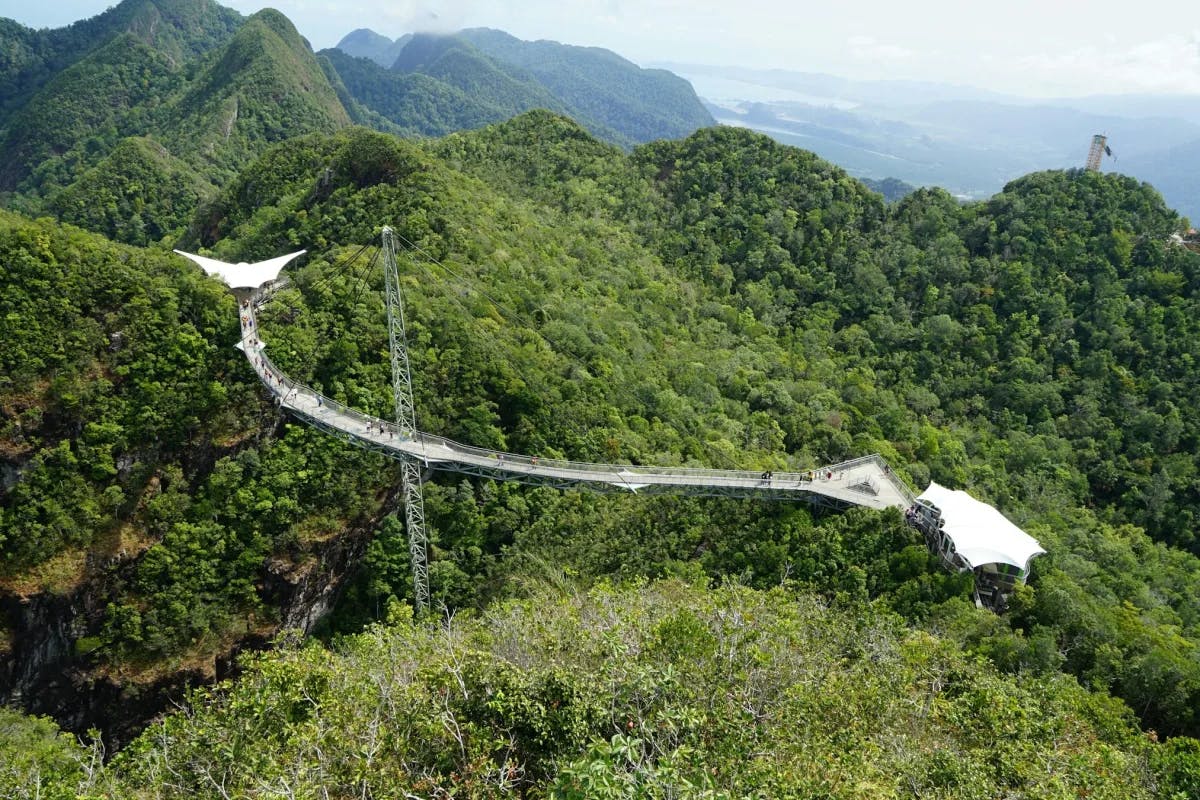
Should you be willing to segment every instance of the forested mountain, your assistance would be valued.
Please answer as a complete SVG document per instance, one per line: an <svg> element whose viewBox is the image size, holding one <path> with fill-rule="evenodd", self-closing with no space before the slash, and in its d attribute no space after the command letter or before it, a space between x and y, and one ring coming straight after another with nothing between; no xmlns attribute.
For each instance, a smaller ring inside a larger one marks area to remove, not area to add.
<svg viewBox="0 0 1200 800"><path fill-rule="evenodd" d="M714 123L687 81L665 70L640 69L615 53L601 48L572 46L545 40L525 42L497 29L478 28L464 30L457 34L492 57L528 71L571 108L579 112L581 120L591 120L619 131L631 141L639 143L661 138L677 138Z"/></svg>
<svg viewBox="0 0 1200 800"><path fill-rule="evenodd" d="M1 134L9 127L10 113L25 103L46 83L77 62L126 33L164 54L176 65L200 55L225 42L241 23L241 15L210 0L125 0L104 13L60 29L32 30L9 19L0 19L0 105Z"/></svg>
<svg viewBox="0 0 1200 800"><path fill-rule="evenodd" d="M114 9L77 27L97 38L110 37L52 76L13 113L3 144L4 166L0 168L0 188L11 190L10 205L32 213L53 212L61 218L135 245L179 236L200 199L214 196L217 188L266 145L300 134L349 126L351 120L310 49L284 16L268 9L244 20L206 1L128 0ZM229 23L219 37L201 23L210 18ZM37 32L50 42L71 41L60 32Z"/></svg>
<svg viewBox="0 0 1200 800"><path fill-rule="evenodd" d="M355 58L367 58L386 69L394 64L400 51L412 36L412 34L405 34L394 40L368 29L362 28L351 32L341 39L336 47L337 50Z"/></svg>
<svg viewBox="0 0 1200 800"><path fill-rule="evenodd" d="M37 31L0 19L0 197L6 206L35 216L46 213L137 246L178 238L201 201L214 198L223 184L268 144L306 133L335 130L353 123L416 138L481 127L538 107L576 117L598 137L625 145L656 138L683 135L712 122L687 84L661 71L645 71L611 53L554 45L546 63L571 80L552 82L535 62L528 70L510 58L526 45L496 32L473 32L484 43L505 42L503 57L493 57L464 37L407 36L393 42L363 29L344 39L345 49L376 56L390 48L395 71L332 49L317 56L280 13L267 9L246 19L210 0L125 0L105 13L62 29ZM585 80L588 71L605 82L603 90Z"/></svg>
<svg viewBox="0 0 1200 800"><path fill-rule="evenodd" d="M860 179L868 188L883 195L886 201L893 202L901 199L916 190L916 187L894 178L888 178L877 180L869 179Z"/></svg>
<svg viewBox="0 0 1200 800"><path fill-rule="evenodd" d="M835 752L878 756L838 762L832 797L881 781L880 793L984 797L1009 792L1171 797L1193 791L1200 729L1200 544L1193 538L1200 431L1200 257L1171 241L1182 222L1150 187L1119 176L1073 171L1030 174L988 202L963 206L941 190L920 190L891 205L831 164L742 129L712 128L624 153L564 118L536 111L500 125L416 144L358 128L291 139L269 148L201 208L183 245L233 261L310 248L260 322L278 364L338 400L386 417L392 401L380 278L357 253L386 222L419 248L402 257L421 428L485 447L589 460L793 470L878 451L918 488L932 478L992 500L1048 549L1003 617L972 607L969 579L942 572L898 513L823 515L790 504L580 494L438 475L426 486L435 600L486 614L470 631L469 680L434 622L403 623L410 574L392 464L276 415L238 352L235 301L178 258L8 213L0 219L0 424L0 548L5 616L0 678L30 706L80 730L103 718L118 744L184 683L212 679L236 646L263 642L280 629L351 631L389 615L399 627L372 631L333 656L317 646L264 659L230 692L195 698L197 710L134 744L103 779L145 785L187 761L186 793L215 768L254 795L250 781L319 780L286 772L323 747L330 771L431 793L427 780L481 782L501 773L527 791L593 794L585 772L621 781L705 781L732 796L794 784ZM421 732L368 762L370 717L379 697L344 702L342 686L393 686L407 698L433 697L462 678L470 688L445 711L464 733L459 746ZM777 760L753 764L714 720L731 718L719 699L777 673L755 702L814 721L842 709L828 736L753 713L734 728L769 741ZM796 664L766 656L807 650L838 655L819 669L834 705L808 708ZM720 672L730 619L744 619L764 661L752 673ZM569 670L505 643L516 628L548 637L538 648L584 647ZM36 724L17 721L26 753L65 754ZM590 637L630 643L643 661L586 651ZM654 653L668 653L678 678L601 677L620 667L662 676ZM278 726L253 709L282 708L273 692L294 693L297 704ZM971 769L937 771L928 753L944 750ZM705 592L726 579L772 594ZM620 583L679 575L696 588ZM754 625L801 607L804 623ZM608 580L627 588L585 599L588 588ZM355 674L421 676L395 685ZM601 635L586 622L601 613L615 622ZM871 654L829 642L874 642ZM378 653L412 652L402 667Z"/></svg>
<svg viewBox="0 0 1200 800"><path fill-rule="evenodd" d="M508 68L459 38L420 34L412 37L390 69L384 69L368 59L350 57L339 50L322 51L321 55L329 60L352 97L365 107L378 112L396 125L425 136L438 136L458 130L478 128L538 108L567 113L567 107L531 76ZM606 130L601 132L611 137L616 133Z"/></svg>
<svg viewBox="0 0 1200 800"><path fill-rule="evenodd" d="M647 586L547 591L530 600L500 605L480 619L455 620L439 631L398 614L388 625L340 642L334 651L291 647L254 661L236 685L196 696L196 712L169 717L102 770L86 768L94 754L32 722L9 721L23 747L0 747L28 788L89 796L221 797L217 789L229 796L391 796L401 789L411 796L596 798L681 797L1086 797L1114 800L1184 797L1197 786L1187 739L1157 746L1135 728L1126 709L1060 675L1006 675L974 659L945 638L911 632L900 619L875 609L830 609L818 599L781 590L714 589L663 581Z"/></svg>
<svg viewBox="0 0 1200 800"><path fill-rule="evenodd" d="M56 32L0 23L0 102L4 108L0 277L0 695L77 733L96 725L121 754L107 767L49 723L0 709L0 796L261 795L336 786L338 792L585 797L655 795L672 786L712 795L1195 797L1199 789L1200 678L1200 256L1175 243L1184 222L1152 187L1125 177L1070 170L1030 173L987 201L963 205L942 190L864 185L811 153L689 117L693 96L668 75L640 70L610 53L477 31L407 38L389 67L335 50L315 56L285 17L269 9L246 19L202 0L127 0L101 16ZM339 401L387 417L392 403L387 329L371 245L386 222L410 245L401 257L420 427L472 444L538 455L624 463L798 470L878 451L918 489L932 479L990 500L1044 544L1031 579L1000 617L970 604L970 577L945 573L899 514L717 499L589 495L436 474L426 486L433 593L445 619L410 619L410 573L395 464L278 415L238 351L238 310L228 291L167 250L175 245L238 262L309 249L259 320L278 364ZM235 673L238 655L292 629L332 639L245 659L242 679L191 696L189 710L136 733L189 688ZM394 44L358 30L346 47L380 60ZM629 146L674 131L687 138Z"/></svg>
<svg viewBox="0 0 1200 800"><path fill-rule="evenodd" d="M1116 157L1102 167L1152 183L1175 209L1195 222L1200 219L1200 185L1193 179L1200 129L1200 98L1195 94L1136 94L1049 98L1008 95L962 85L896 80L855 80L826 74L666 62L660 65L688 79L718 122L757 129L782 142L812 150L862 179L892 176L917 185L940 186L958 196L981 200L1000 190L1007 182L1034 170L1081 166L1094 133L1105 133Z"/></svg>
<svg viewBox="0 0 1200 800"><path fill-rule="evenodd" d="M506 119L515 113L540 108L564 113L580 122L596 137L625 146L661 138L677 138L714 123L687 82L663 70L644 70L609 50L570 46L548 41L526 42L494 29L467 29L452 35L410 34L393 41L362 28L345 37L336 48L356 61L326 52L354 98L403 128L437 135ZM404 78L386 75L375 66L385 67ZM458 120L479 120L471 124L456 124Z"/></svg>
<svg viewBox="0 0 1200 800"><path fill-rule="evenodd" d="M4 165L0 170L0 189L13 189L50 156L61 156L73 147L88 140L93 150L103 145L99 137L123 127L147 126L146 114L178 85L184 63L226 43L242 21L240 15L209 0L127 0L105 13L62 29L32 31L6 19L0 31L7 56L0 71L0 131Z"/></svg>

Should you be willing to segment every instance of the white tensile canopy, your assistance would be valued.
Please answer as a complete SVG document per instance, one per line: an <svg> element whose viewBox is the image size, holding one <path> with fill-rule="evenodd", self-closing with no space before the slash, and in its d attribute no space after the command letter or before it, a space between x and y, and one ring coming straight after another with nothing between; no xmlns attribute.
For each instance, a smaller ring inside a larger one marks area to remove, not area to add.
<svg viewBox="0 0 1200 800"><path fill-rule="evenodd" d="M173 251L191 260L203 268L207 274L220 278L232 289L244 288L255 289L268 282L276 280L282 268L293 259L307 251L303 250L283 256L252 264L244 263L232 264L178 250Z"/></svg>
<svg viewBox="0 0 1200 800"><path fill-rule="evenodd" d="M1009 564L1027 572L1029 559L1046 552L1037 541L1006 518L995 508L973 498L964 491L948 489L932 482L919 498L930 503L939 509L944 520L943 531L953 542L955 551L974 568L989 563Z"/></svg>

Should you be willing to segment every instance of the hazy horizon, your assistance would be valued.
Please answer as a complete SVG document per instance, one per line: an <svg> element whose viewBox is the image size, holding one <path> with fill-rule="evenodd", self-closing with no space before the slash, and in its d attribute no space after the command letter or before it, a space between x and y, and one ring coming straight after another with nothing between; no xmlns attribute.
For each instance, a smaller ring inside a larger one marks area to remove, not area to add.
<svg viewBox="0 0 1200 800"><path fill-rule="evenodd" d="M673 0L559 0L454 0L450 2L357 0L218 0L223 5L247 15L269 6L286 14L316 50L334 46L353 29L368 28L391 38L413 31L451 31L466 27L495 27L524 39L551 39L567 44L605 47L640 64L669 61L685 63L824 73L859 80L895 79L953 84L1032 98L1138 93L1200 94L1200 20L1190 27L1172 23L1189 17L1190 7L1176 1L1150 0L1137 5L1101 0L1085 3L1051 3L1015 0L1004 7L980 7L949 0L917 0L907 5L868 0L818 7L750 0L738 4ZM23 0L0 0L0 14L31 27L59 27L96 15L117 4L111 0L59 0L55 3L30 4Z"/></svg>

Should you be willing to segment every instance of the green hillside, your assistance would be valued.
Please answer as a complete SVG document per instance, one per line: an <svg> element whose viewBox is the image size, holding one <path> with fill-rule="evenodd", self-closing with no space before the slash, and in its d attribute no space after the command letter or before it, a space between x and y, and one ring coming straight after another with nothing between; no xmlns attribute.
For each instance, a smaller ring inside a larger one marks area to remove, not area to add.
<svg viewBox="0 0 1200 800"><path fill-rule="evenodd" d="M307 246L311 253L260 321L278 364L338 400L386 417L392 403L379 275L348 258L387 221L424 253L403 258L420 426L465 442L550 457L670 465L796 469L879 451L918 487L933 479L991 500L1046 545L1029 584L1000 618L968 604L969 580L942 572L898 514L862 511L822 516L790 504L578 494L437 475L427 486L434 599L452 609L479 609L555 586L669 576L815 595L838 609L891 612L1006 675L1080 681L1102 704L1111 692L1159 736L1200 733L1200 562L1189 521L1196 512L1196 354L1200 260L1168 237L1182 222L1151 188L1117 176L1072 171L1032 174L987 203L962 206L942 192L922 190L891 206L829 163L743 130L713 129L624 153L563 118L537 111L493 127L416 145L359 128L289 140L266 150L201 211L187 245L236 262ZM298 424L280 424L236 350L237 316L222 289L176 258L117 246L71 229L5 215L0 316L3 336L0 525L5 597L75 599L74 646L55 667L108 687L116 698L157 697L164 676L199 662L198 680L238 641L261 642L283 626L352 631L409 598L409 571L393 466ZM8 659L25 664L25 642L43 634L9 612Z"/></svg>
<svg viewBox="0 0 1200 800"><path fill-rule="evenodd" d="M187 226L200 199L216 192L212 185L200 179L191 167L171 154L160 144L150 138L130 137L120 141L104 159L50 199L46 206L59 220L101 233L111 239L141 246L171 238Z"/></svg>
<svg viewBox="0 0 1200 800"><path fill-rule="evenodd" d="M501 110L487 101L470 97L465 93L434 78L419 73L401 74L383 68L368 59L350 56L338 50L324 50L318 55L326 61L332 74L345 89L349 103L343 101L348 109L353 103L363 110L378 115L389 124L414 136L438 136L455 130L474 129L503 119Z"/></svg>
<svg viewBox="0 0 1200 800"><path fill-rule="evenodd" d="M0 170L0 187L14 190L8 205L35 214L48 212L132 245L180 237L198 204L268 144L313 131L332 131L350 124L350 118L317 60L289 21L278 12L267 10L246 19L222 43L211 43L198 16L211 11L208 3L126 2L109 12L128 28L109 23L96 34L116 29L111 38L55 75L16 112L2 151L8 156ZM185 49L175 25L198 25L191 49Z"/></svg>
<svg viewBox="0 0 1200 800"><path fill-rule="evenodd" d="M101 770L83 771L91 754L32 723L21 725L23 748L8 747L15 778L68 795L175 798L292 795L601 798L668 797L984 798L1005 797L1181 798L1198 788L1196 741L1156 745L1138 731L1126 709L1060 675L1005 675L979 662L947 639L909 630L899 618L878 611L830 609L819 599L782 590L715 589L661 582L584 591L545 591L529 601L500 605L479 619L455 620L443 629L413 623L399 612L388 625L342 641L333 649L293 647L254 660L236 684L196 695L191 713L170 716Z"/></svg>
<svg viewBox="0 0 1200 800"><path fill-rule="evenodd" d="M397 57L412 35L406 34L393 40L369 29L362 28L351 32L341 39L336 47L337 50L355 58L366 58L388 70L395 62Z"/></svg>
<svg viewBox="0 0 1200 800"><path fill-rule="evenodd" d="M415 34L393 41L362 28L339 42L340 58L326 52L355 99L405 129L436 135L501 121L528 109L545 109L570 115L597 137L625 147L659 138L678 138L713 122L687 82L662 70L643 70L612 52L596 48L571 47L551 42L524 42L499 31L472 29L452 35ZM383 65L408 80L399 80L378 68Z"/></svg>
<svg viewBox="0 0 1200 800"><path fill-rule="evenodd" d="M161 135L206 175L227 177L267 144L314 131L332 131L350 124L349 118L312 53L289 20L280 13L267 8L248 19L210 67L201 72L175 104Z"/></svg>
<svg viewBox="0 0 1200 800"><path fill-rule="evenodd" d="M865 179L859 179L870 189L883 195L886 201L894 202L915 191L916 187L894 178L886 178L881 180Z"/></svg>
<svg viewBox="0 0 1200 800"><path fill-rule="evenodd" d="M0 203L33 216L49 213L134 245L183 237L187 218L268 144L312 132L330 132L354 123L405 136L437 136L498 122L537 108L577 117L595 136L627 146L650 138L681 135L710 122L687 84L645 72L612 54L555 50L567 77L555 84L509 57L520 48L514 39L502 59L487 54L463 37L411 36L392 42L363 29L345 43L378 58L385 42L400 57L394 70L332 50L315 57L286 17L269 9L245 19L209 0L125 0L105 13L62 29L35 32L8 20L0 21L0 107L6 111L0 130ZM603 89L581 81L591 71L608 83ZM680 112L685 107L702 113L681 127ZM609 119L596 103L626 117ZM589 60L602 59L603 71ZM583 98L595 92L591 106Z"/></svg>
<svg viewBox="0 0 1200 800"><path fill-rule="evenodd" d="M122 33L54 78L17 113L2 146L7 162L0 172L0 188L15 189L38 168L42 173L35 181L45 181L47 172L57 179L62 172L69 181L71 169L87 158L89 146L94 153L105 146L100 136L128 135L147 125L146 113L180 86L181 80L176 67L166 54L142 42L133 33Z"/></svg>
<svg viewBox="0 0 1200 800"><path fill-rule="evenodd" d="M316 56L283 14L267 9L245 19L207 0L126 0L103 14L60 31L33 31L0 19L0 708L0 798L473 797L1196 798L1200 787L1200 256L1178 243L1186 224L1154 188L1125 176L1076 170L1033 172L984 202L962 204L944 190L865 185L812 153L692 117L690 87L607 53L478 30L392 42L363 31ZM974 606L971 575L945 572L897 510L833 512L786 502L574 492L433 472L424 484L434 613L415 620L398 465L281 414L239 350L238 301L171 247L247 262L306 248L258 319L275 363L330 397L378 417L393 415L392 373L377 246L382 225L396 229L419 427L466 443L537 456L623 464L798 471L876 452L918 490L933 480L991 502L1047 549L1001 615Z"/></svg>
<svg viewBox="0 0 1200 800"><path fill-rule="evenodd" d="M537 108L546 108L565 112L565 107L540 85L526 76L514 75L467 44L438 37L420 36L412 40L416 49L410 54L411 61L398 62L399 69L384 69L368 59L352 57L339 50L323 50L320 55L327 58L352 98L365 108L378 113L397 126L420 136L440 136L458 130L479 128Z"/></svg>
<svg viewBox="0 0 1200 800"><path fill-rule="evenodd" d="M8 119L8 114L28 101L44 84L125 32L167 56L176 64L203 54L227 41L242 20L238 13L219 5L213 0L124 0L103 13L63 28L39 30L29 29L9 19L0 19L0 119Z"/></svg>
<svg viewBox="0 0 1200 800"><path fill-rule="evenodd" d="M683 137L702 127L710 126L714 122L687 81L665 70L643 69L609 50L567 45L545 40L525 42L501 31L481 28L461 31L458 35L492 57L527 71L577 113L579 119L614 129L636 144L658 139Z"/></svg>

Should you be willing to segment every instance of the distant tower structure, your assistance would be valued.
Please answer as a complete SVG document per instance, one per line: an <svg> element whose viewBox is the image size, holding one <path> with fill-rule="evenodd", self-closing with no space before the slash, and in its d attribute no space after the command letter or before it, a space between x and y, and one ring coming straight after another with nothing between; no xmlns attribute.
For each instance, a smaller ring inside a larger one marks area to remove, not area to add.
<svg viewBox="0 0 1200 800"><path fill-rule="evenodd" d="M1085 170L1098 172L1100 169L1101 160L1104 155L1112 156L1112 151L1107 145L1107 139L1105 135L1099 134L1094 134L1085 165Z"/></svg>

